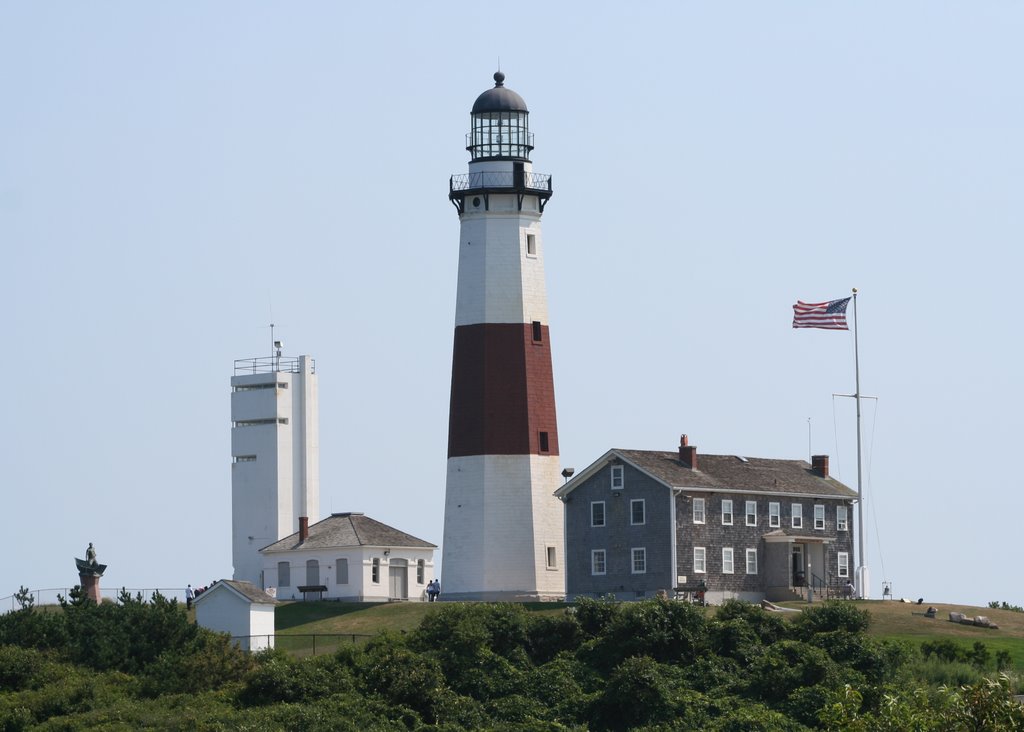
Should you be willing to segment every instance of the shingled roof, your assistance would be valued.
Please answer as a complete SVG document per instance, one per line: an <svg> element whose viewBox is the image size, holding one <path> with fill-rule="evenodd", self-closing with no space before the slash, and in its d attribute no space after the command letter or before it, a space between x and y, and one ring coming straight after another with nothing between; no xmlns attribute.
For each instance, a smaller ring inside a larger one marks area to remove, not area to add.
<svg viewBox="0 0 1024 732"><path fill-rule="evenodd" d="M282 551L298 549L323 549L343 547L372 546L416 548L437 548L435 545L382 523L361 513L348 512L344 513L334 513L329 517L309 526L307 539L303 542L299 541L299 531L265 547L261 551Z"/></svg>
<svg viewBox="0 0 1024 732"><path fill-rule="evenodd" d="M261 589L249 582L243 581L222 579L206 590L198 595L195 600L197 603L202 601L209 597L211 592L220 585L235 591L245 599L253 603L260 604L276 604L276 600Z"/></svg>
<svg viewBox="0 0 1024 732"><path fill-rule="evenodd" d="M857 493L832 477L824 478L805 461L744 457L733 455L715 455L699 454L696 471L675 452L613 449L562 487L555 495L564 496L610 461L619 459L646 473L672 489L701 492L777 493L781 494L852 499L857 497Z"/></svg>

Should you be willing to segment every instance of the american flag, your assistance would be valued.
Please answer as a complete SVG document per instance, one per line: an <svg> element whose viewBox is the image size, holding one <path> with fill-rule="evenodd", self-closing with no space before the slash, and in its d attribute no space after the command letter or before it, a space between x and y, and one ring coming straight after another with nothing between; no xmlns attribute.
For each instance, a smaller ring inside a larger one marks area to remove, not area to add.
<svg viewBox="0 0 1024 732"><path fill-rule="evenodd" d="M794 313L793 328L813 328L843 330L848 330L846 318L846 310L851 297L820 303L806 303L799 300L793 307Z"/></svg>

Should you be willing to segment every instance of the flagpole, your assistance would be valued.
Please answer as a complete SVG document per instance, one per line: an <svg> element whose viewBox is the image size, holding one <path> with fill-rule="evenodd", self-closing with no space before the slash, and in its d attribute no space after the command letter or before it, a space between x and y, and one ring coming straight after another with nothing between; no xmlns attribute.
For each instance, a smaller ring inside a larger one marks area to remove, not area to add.
<svg viewBox="0 0 1024 732"><path fill-rule="evenodd" d="M856 421L857 467L858 521L858 550L859 562L857 572L857 589L861 599L870 599L868 570L865 553L865 528L863 516L863 508L864 504L862 472L861 402L861 395L859 373L859 354L858 331L857 302L857 289L853 288L855 355L855 387Z"/></svg>

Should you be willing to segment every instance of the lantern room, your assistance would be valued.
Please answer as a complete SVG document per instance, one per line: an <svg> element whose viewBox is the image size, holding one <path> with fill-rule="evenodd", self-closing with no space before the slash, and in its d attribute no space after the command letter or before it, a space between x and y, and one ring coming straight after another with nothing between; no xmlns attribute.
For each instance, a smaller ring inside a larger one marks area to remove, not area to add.
<svg viewBox="0 0 1024 732"><path fill-rule="evenodd" d="M533 147L533 135L529 132L528 121L529 112L524 101L520 95L504 86L505 75L499 71L494 74L495 87L481 94L476 100L471 111L472 128L467 137L467 147L473 161L492 160L499 159L529 161L529 154Z"/></svg>

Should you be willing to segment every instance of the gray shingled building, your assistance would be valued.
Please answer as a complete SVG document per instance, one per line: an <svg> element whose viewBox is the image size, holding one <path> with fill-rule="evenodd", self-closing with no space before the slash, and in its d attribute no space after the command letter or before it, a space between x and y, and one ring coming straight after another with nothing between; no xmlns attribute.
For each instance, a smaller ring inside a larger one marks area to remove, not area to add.
<svg viewBox="0 0 1024 732"><path fill-rule="evenodd" d="M735 455L699 455L684 434L676 452L611 449L554 493L565 503L567 598L610 595L627 600L654 596L660 590L688 596L703 590L708 602L715 603L731 597L753 601L806 598L809 587L817 598L837 593L853 578L853 505L857 493L828 475L828 456L812 456L812 462L747 457Z"/></svg>

